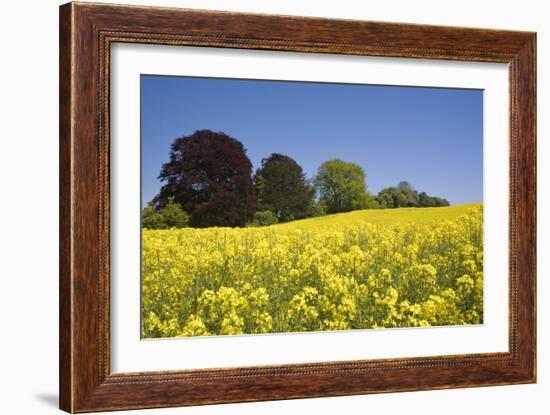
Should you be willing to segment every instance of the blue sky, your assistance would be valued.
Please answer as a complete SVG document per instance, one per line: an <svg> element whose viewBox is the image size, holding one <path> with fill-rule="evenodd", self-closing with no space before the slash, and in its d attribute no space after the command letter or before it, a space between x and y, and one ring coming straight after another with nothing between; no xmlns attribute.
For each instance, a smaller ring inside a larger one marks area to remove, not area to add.
<svg viewBox="0 0 550 415"><path fill-rule="evenodd" d="M356 163L365 170L368 192L375 194L383 188L396 185L403 180L410 182L417 190L448 199L453 204L481 202L483 198L483 94L481 90L363 85L181 77L141 75L142 201L143 206L156 195L162 184L158 179L162 164L168 161L170 145L175 138L191 134L200 129L222 131L243 143L256 170L262 159L275 152L289 155L302 166L308 178L312 178L323 161L336 158Z"/></svg>

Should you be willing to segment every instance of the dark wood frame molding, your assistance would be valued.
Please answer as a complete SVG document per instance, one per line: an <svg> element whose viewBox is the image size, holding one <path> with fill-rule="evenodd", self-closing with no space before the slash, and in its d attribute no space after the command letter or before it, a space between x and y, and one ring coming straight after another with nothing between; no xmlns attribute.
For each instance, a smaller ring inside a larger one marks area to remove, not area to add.
<svg viewBox="0 0 550 415"><path fill-rule="evenodd" d="M83 412L326 396L511 384L536 382L536 368L536 33L282 16L98 4L70 3L60 7L60 408L69 412ZM510 88L510 216L509 249L510 307L509 352L413 358L297 364L276 366L135 373L110 373L109 314L109 69L110 44L120 42L308 52L508 63Z"/></svg>

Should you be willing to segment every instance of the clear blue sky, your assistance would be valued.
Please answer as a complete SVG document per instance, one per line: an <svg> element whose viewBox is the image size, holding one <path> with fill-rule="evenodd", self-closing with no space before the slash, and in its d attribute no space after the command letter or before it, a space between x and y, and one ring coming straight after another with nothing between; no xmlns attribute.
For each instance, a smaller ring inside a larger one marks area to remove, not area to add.
<svg viewBox="0 0 550 415"><path fill-rule="evenodd" d="M190 134L199 129L222 131L243 143L256 170L262 159L275 152L289 155L302 166L308 178L313 176L323 161L336 158L356 163L365 170L368 191L375 194L383 188L396 185L403 180L410 182L417 190L448 199L453 204L481 202L483 198L483 92L478 90L270 81L201 78L141 75L142 199L143 206L158 193L161 183L158 179L162 164L168 161L170 145L175 138Z"/></svg>

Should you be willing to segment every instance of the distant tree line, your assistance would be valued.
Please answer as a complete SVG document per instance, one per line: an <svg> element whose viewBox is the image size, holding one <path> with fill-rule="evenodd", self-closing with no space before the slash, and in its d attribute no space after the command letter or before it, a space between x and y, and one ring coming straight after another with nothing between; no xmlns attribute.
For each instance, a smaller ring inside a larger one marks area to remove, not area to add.
<svg viewBox="0 0 550 415"><path fill-rule="evenodd" d="M438 207L449 206L448 200L441 198L427 195L424 191L419 193L407 181L401 181L397 187L389 187L381 190L376 198L379 208L419 207Z"/></svg>
<svg viewBox="0 0 550 415"><path fill-rule="evenodd" d="M397 186L383 189L375 197L367 191L365 172L359 165L337 159L325 161L319 168L313 180L308 180L301 166L289 156L275 153L261 160L261 166L253 173L251 163L241 142L221 132L200 130L191 135L178 138L171 144L169 161L163 165L159 177L163 185L158 194L142 212L142 227L153 229L178 228L187 226L196 227L229 226L233 227L252 226L263 226L305 218L361 209L411 207L436 207L449 205L448 200L418 192L407 182L401 182Z"/></svg>

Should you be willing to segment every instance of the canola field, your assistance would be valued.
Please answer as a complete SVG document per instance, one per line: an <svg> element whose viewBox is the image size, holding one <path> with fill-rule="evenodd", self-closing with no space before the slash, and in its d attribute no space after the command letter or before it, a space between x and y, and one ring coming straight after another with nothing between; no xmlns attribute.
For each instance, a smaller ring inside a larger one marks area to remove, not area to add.
<svg viewBox="0 0 550 415"><path fill-rule="evenodd" d="M433 208L410 208L356 211L291 222L266 227L142 230L142 338L294 332L478 324L483 322L483 212L481 203L458 206Z"/></svg>

